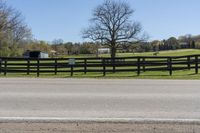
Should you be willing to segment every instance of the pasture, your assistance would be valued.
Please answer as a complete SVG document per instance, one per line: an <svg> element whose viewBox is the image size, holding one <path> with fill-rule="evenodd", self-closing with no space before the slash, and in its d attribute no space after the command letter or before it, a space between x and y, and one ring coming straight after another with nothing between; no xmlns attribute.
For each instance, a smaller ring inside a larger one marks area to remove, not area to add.
<svg viewBox="0 0 200 133"><path fill-rule="evenodd" d="M98 58L94 58L94 56L80 56L69 56L68 58L50 59L45 59L41 60L33 59L32 60L11 58L6 60L2 59L3 61L1 65L1 77L24 77L59 78L113 78L125 78L148 79L200 79L200 75L198 73L199 65L199 55L196 59L197 54L200 54L200 50L186 49L185 50L167 51L159 52L158 56L153 56L153 52L141 53L119 53L117 56L116 62L113 63L108 57L110 55L102 55ZM69 58L76 58L76 65L69 65ZM187 55L194 55L192 56L185 56Z"/></svg>
<svg viewBox="0 0 200 133"><path fill-rule="evenodd" d="M182 56L189 55L200 54L200 50L198 49L183 49L179 50L174 50L160 51L158 55L159 56ZM141 53L118 53L116 54L118 58L119 57L125 57L140 56L153 56L155 52L143 52ZM92 54L90 55L77 55L65 56L63 57L70 58L82 58L95 57L97 56ZM106 54L101 54L103 55L99 55L99 57L110 57L110 55Z"/></svg>

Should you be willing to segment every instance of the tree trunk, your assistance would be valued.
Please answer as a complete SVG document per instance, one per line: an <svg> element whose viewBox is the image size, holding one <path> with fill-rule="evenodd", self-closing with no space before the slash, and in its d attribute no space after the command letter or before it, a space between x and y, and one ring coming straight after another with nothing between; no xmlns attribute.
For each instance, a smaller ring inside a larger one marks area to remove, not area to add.
<svg viewBox="0 0 200 133"><path fill-rule="evenodd" d="M113 73L115 73L115 63L116 53L116 49L117 48L113 47L111 49L111 61L113 65Z"/></svg>
<svg viewBox="0 0 200 133"><path fill-rule="evenodd" d="M113 60L116 56L116 49L117 48L113 47L111 49L111 57Z"/></svg>

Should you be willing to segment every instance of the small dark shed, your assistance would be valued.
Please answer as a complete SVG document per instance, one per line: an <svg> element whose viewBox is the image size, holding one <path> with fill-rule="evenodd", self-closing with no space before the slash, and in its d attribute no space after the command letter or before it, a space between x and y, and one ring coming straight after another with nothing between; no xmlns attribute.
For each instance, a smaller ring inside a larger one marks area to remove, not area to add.
<svg viewBox="0 0 200 133"><path fill-rule="evenodd" d="M39 51L29 51L29 50L25 52L24 55L25 58L48 58L49 57L48 53L43 52Z"/></svg>

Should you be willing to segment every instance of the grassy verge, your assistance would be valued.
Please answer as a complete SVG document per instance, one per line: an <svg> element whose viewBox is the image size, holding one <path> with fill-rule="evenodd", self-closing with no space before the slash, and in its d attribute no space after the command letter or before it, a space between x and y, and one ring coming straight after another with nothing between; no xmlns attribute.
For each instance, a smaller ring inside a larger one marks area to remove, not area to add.
<svg viewBox="0 0 200 133"><path fill-rule="evenodd" d="M88 74L80 73L74 73L73 77L70 76L70 73L65 73L67 74L61 73L56 74L58 75L50 74L42 74L41 73L40 78L89 78L106 79L189 79L187 80L194 79L200 79L200 74L195 74L194 70L184 70L179 71L174 71L172 76L169 76L169 72L165 71L151 72L144 72L139 76L134 72L123 72L111 73L107 73L104 77L102 73L86 73ZM28 75L24 74L7 74L7 76L4 76L2 73L0 76L1 78L18 77L35 78L37 77L36 74L32 74Z"/></svg>

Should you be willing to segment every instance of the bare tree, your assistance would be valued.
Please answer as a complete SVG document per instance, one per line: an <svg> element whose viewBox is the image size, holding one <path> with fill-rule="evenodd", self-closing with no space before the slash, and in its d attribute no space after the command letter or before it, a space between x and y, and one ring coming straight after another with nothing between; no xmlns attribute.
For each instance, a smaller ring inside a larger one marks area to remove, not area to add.
<svg viewBox="0 0 200 133"><path fill-rule="evenodd" d="M32 36L31 31L28 27L24 22L24 20L22 14L13 8L8 6L4 0L0 0L0 35L4 38L8 36L12 36L12 38L14 42L18 42L22 40L22 39L29 38Z"/></svg>
<svg viewBox="0 0 200 133"><path fill-rule="evenodd" d="M142 29L140 23L132 21L130 19L134 12L131 8L128 3L123 2L119 1L118 2L110 0L106 0L102 5L100 5L94 10L92 19L91 20L91 24L88 28L83 31L83 38L88 38L92 40L97 42L101 42L105 45L109 47L111 50L111 58L115 58L116 56L116 51L120 46L121 45L126 44L130 42L138 42L143 40L145 38L140 38L139 35L140 34Z"/></svg>
<svg viewBox="0 0 200 133"><path fill-rule="evenodd" d="M31 31L26 24L25 25L24 19L21 13L15 9L7 5L6 0L0 0L0 56L17 56L22 55L23 50L22 49L20 44L24 41L26 40L30 40L32 37Z"/></svg>

